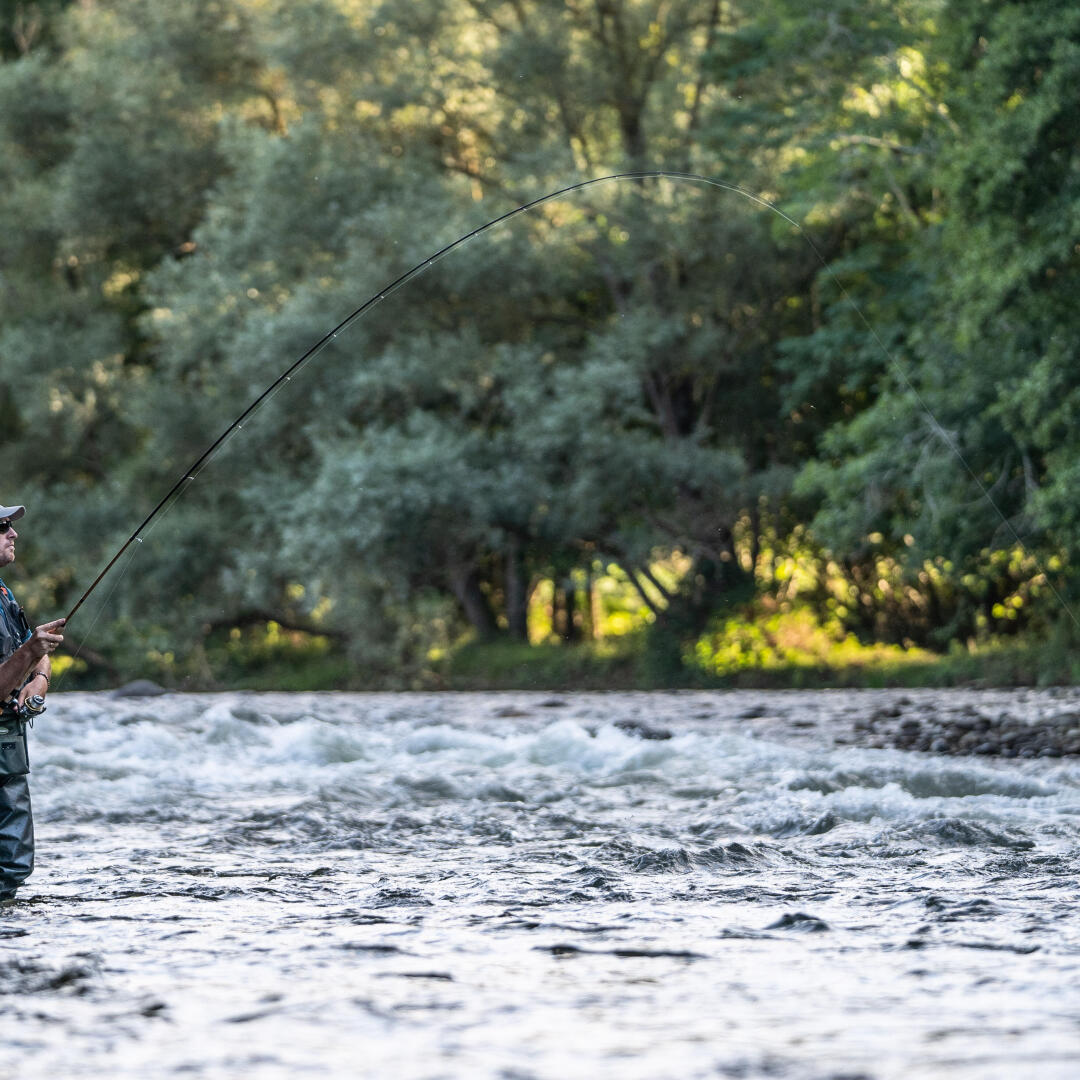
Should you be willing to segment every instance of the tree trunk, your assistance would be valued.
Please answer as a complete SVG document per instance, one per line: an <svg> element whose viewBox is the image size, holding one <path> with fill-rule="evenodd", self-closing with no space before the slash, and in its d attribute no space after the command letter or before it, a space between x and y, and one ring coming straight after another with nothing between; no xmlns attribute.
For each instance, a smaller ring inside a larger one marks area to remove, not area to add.
<svg viewBox="0 0 1080 1080"><path fill-rule="evenodd" d="M498 626L489 602L480 587L480 580L474 568L454 569L449 576L452 590L470 624L481 638L490 639L498 636Z"/></svg>
<svg viewBox="0 0 1080 1080"><path fill-rule="evenodd" d="M593 579L592 569L590 565L585 572L584 598L583 613L583 627L584 635L589 642L598 638L599 622L597 615L597 599Z"/></svg>
<svg viewBox="0 0 1080 1080"><path fill-rule="evenodd" d="M511 536L508 542L505 560L505 585L506 611L509 635L513 640L528 642L528 591L525 580L523 560L520 542L517 537Z"/></svg>
<svg viewBox="0 0 1080 1080"><path fill-rule="evenodd" d="M577 642L580 638L580 625L575 617L577 613L577 589L572 579L568 578L562 590L564 598L563 607L563 623L560 633L561 638L568 643Z"/></svg>
<svg viewBox="0 0 1080 1080"><path fill-rule="evenodd" d="M561 631L562 623L560 605L562 599L562 595L556 579L552 579L552 592L550 610L550 615L551 635L554 637L561 637Z"/></svg>
<svg viewBox="0 0 1080 1080"><path fill-rule="evenodd" d="M757 567L761 552L761 540L762 518L760 505L754 505L750 511L750 518L751 530L749 558L750 562L750 573L756 585L757 577Z"/></svg>

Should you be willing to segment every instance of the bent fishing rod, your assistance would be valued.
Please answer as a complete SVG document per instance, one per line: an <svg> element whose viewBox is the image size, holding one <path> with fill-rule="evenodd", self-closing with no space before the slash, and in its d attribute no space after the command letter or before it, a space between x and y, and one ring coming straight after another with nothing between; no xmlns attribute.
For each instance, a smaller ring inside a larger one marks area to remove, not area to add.
<svg viewBox="0 0 1080 1080"><path fill-rule="evenodd" d="M730 191L773 211L801 231L799 224L761 197L736 185L698 174L664 170L652 170L612 174L575 183L528 201L480 225L447 244L403 273L360 305L276 377L222 432L190 465L124 542L66 615L67 624L130 547L141 540L141 534L184 490L210 461L225 442L269 399L325 347L372 308L412 279L420 275L449 253L504 222L546 203L591 186L609 182L661 179L704 184Z"/></svg>
<svg viewBox="0 0 1080 1080"><path fill-rule="evenodd" d="M670 170L648 170L616 173L574 183L525 202L465 233L414 265L369 298L317 341L268 385L190 465L124 542L67 614L65 621L69 622L125 553L141 539L141 535L160 514L177 499L228 439L270 398L332 341L376 305L451 252L498 225L546 203L596 185L613 182L659 179L710 186L736 194L775 214L795 228L830 276L904 386L913 396L929 420L935 432L960 462L1018 545L1026 552L1026 547L1014 528L949 432L943 429L929 405L834 273L801 224L766 199L738 185L695 173ZM1050 589L1079 627L1080 619L1050 581Z"/></svg>

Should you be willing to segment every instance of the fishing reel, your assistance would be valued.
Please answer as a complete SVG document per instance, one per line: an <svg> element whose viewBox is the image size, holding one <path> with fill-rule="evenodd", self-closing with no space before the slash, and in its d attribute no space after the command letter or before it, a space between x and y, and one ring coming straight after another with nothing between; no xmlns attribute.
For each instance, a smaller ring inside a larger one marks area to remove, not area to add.
<svg viewBox="0 0 1080 1080"><path fill-rule="evenodd" d="M46 710L45 698L40 695L34 695L26 699L20 707L17 694L13 693L10 697L0 703L0 715L7 719L14 719L26 722L31 722L38 716Z"/></svg>

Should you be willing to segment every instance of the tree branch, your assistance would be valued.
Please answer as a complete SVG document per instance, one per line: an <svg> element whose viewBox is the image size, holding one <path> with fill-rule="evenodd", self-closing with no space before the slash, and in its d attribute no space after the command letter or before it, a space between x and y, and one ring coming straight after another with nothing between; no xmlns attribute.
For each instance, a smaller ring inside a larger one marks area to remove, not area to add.
<svg viewBox="0 0 1080 1080"><path fill-rule="evenodd" d="M213 621L205 625L205 636L219 630L249 627L270 622L275 622L287 631L299 632L315 636L321 636L340 644L346 643L350 639L350 635L343 631L321 626L306 620L293 617L283 612L254 608L231 617L227 617Z"/></svg>
<svg viewBox="0 0 1080 1080"><path fill-rule="evenodd" d="M663 617L664 609L659 607L646 591L636 575L634 569L630 568L624 568L629 579L650 611L659 618Z"/></svg>
<svg viewBox="0 0 1080 1080"><path fill-rule="evenodd" d="M699 62L699 74L694 88L686 134L687 144L684 168L689 172L693 164L689 154L700 118L700 109L705 87L704 63L712 49L719 23L720 9L720 0L713 0L706 33L706 38Z"/></svg>
<svg viewBox="0 0 1080 1080"><path fill-rule="evenodd" d="M671 593L663 586L647 566L642 565L638 567L638 572L656 589L667 604L670 604L672 597Z"/></svg>
<svg viewBox="0 0 1080 1080"><path fill-rule="evenodd" d="M902 144L892 140L868 135L856 134L842 134L832 136L840 145L866 145L889 150L897 154L920 155L925 151L918 147Z"/></svg>

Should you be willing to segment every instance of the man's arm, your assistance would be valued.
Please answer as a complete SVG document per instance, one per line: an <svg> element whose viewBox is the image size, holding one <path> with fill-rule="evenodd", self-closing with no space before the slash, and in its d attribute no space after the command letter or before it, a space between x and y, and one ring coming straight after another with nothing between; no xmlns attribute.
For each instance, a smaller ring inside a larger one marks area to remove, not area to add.
<svg viewBox="0 0 1080 1080"><path fill-rule="evenodd" d="M51 673L50 655L63 640L63 635L59 632L67 620L59 619L37 627L29 638L7 659L0 664L0 695L5 699L20 691L27 676L33 671L44 672L44 677L38 676L26 689L30 692L20 694L20 702L29 694L45 692L39 687L48 686L48 678Z"/></svg>
<svg viewBox="0 0 1080 1080"><path fill-rule="evenodd" d="M50 655L45 655L32 665L32 670L25 684L19 693L18 701L21 708L27 698L36 695L45 696L49 689L51 674L51 659Z"/></svg>

